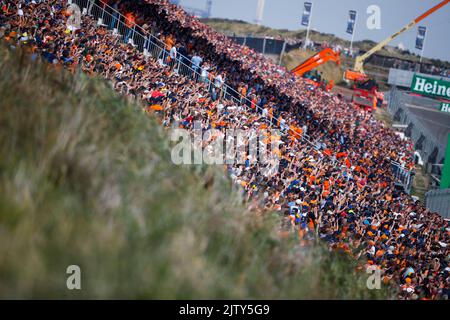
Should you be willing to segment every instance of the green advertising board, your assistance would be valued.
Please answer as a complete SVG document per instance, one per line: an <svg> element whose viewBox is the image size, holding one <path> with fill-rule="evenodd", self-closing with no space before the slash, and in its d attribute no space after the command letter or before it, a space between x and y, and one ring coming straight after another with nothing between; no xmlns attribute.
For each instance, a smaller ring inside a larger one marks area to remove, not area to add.
<svg viewBox="0 0 450 320"><path fill-rule="evenodd" d="M445 189L450 188L450 135L449 133L448 138L446 152L445 157L443 170L441 178L440 189Z"/></svg>
<svg viewBox="0 0 450 320"><path fill-rule="evenodd" d="M426 77L419 75L415 74L412 81L411 88L411 92L418 93L418 94L447 99L450 100L450 82L442 80Z"/></svg>

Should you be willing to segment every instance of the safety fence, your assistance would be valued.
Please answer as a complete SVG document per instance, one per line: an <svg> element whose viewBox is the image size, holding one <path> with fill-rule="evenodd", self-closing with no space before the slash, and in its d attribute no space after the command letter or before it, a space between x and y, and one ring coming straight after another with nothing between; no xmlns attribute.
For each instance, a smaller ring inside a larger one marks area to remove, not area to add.
<svg viewBox="0 0 450 320"><path fill-rule="evenodd" d="M163 64L171 64L177 73L195 80L204 82L207 85L213 99L226 99L248 108L252 107L252 102L228 85L222 82L212 81L203 73L200 66L192 64L191 59L178 53L172 59L168 59L170 52L165 43L138 25L129 23L125 16L107 4L100 1L98 5L95 0L69 0L68 3L75 3L82 11L83 15L90 15L97 21L97 25L105 27L109 29L125 43L132 45L146 56L151 57ZM408 193L411 182L411 178L408 170L396 163L392 163L392 170L399 184L403 186ZM307 134L302 134L300 139L313 147L320 152L325 146L318 140L312 142ZM270 126L277 125L278 119L270 119ZM263 109L257 105L253 105L257 112L263 113Z"/></svg>
<svg viewBox="0 0 450 320"><path fill-rule="evenodd" d="M388 97L388 111L394 117L394 121L407 125L405 132L406 136L410 137L415 144L415 150L419 151L423 160L427 165L427 171L436 174L440 175L439 166L433 165L443 163L445 154L445 145L437 139L435 137L428 128L424 126L420 120L408 109L408 105L414 104L413 100L415 98L406 93L399 91L395 86L391 88Z"/></svg>
<svg viewBox="0 0 450 320"><path fill-rule="evenodd" d="M286 40L275 39L266 37L237 36L232 35L228 37L240 45L244 45L260 53L265 54L280 55L280 57L287 51L292 50L293 47L300 48L300 43L295 45L295 46L288 44Z"/></svg>
<svg viewBox="0 0 450 320"><path fill-rule="evenodd" d="M394 176L397 185L401 186L405 192L410 193L413 179L413 176L411 171L404 167L399 163L395 161L391 161L391 170Z"/></svg>
<svg viewBox="0 0 450 320"><path fill-rule="evenodd" d="M440 190L431 190L426 193L425 197L426 207L432 211L440 213L443 217L449 219L450 217L450 189L442 189Z"/></svg>
<svg viewBox="0 0 450 320"><path fill-rule="evenodd" d="M174 58L169 58L170 54L166 44L149 32L145 30L140 26L127 20L125 16L107 4L100 1L98 5L95 0L69 0L69 3L74 3L82 9L82 14L87 14L93 17L97 21L97 25L105 27L109 29L124 42L132 45L146 56L150 56L166 65L170 63L179 74L195 79L197 81L204 81L208 86L208 88L214 98L222 97L250 107L251 101L226 84L218 81L213 82L207 77L202 77L202 69L197 65L190 64L190 59L177 52ZM255 106L258 111L262 111L259 106Z"/></svg>
<svg viewBox="0 0 450 320"><path fill-rule="evenodd" d="M97 25L108 28L110 30L125 43L132 45L146 56L151 57L165 65L170 64L176 72L180 75L191 78L197 82L203 82L207 86L213 100L222 99L231 100L235 103L248 109L253 108L257 112L263 114L264 110L258 105L254 103L231 87L224 82L218 81L215 79L211 80L203 71L201 66L193 64L191 58L184 56L177 52L175 56L170 58L170 51L165 43L138 25L130 23L125 16L118 11L102 1L88 0L68 0L68 3L74 3L82 10L82 14L91 16L97 21ZM315 147L321 142L317 141L312 142L307 134L303 134L297 138L312 146ZM278 127L278 119L272 118L269 122L270 127ZM286 124L284 129L289 128Z"/></svg>

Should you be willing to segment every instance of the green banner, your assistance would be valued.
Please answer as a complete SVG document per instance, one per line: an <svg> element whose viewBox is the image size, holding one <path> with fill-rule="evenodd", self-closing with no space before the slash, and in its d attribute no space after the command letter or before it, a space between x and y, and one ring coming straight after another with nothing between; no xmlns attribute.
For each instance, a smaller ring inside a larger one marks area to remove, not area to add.
<svg viewBox="0 0 450 320"><path fill-rule="evenodd" d="M435 79L415 74L411 86L411 91L415 93L435 97L445 98L450 100L450 82L442 80Z"/></svg>
<svg viewBox="0 0 450 320"><path fill-rule="evenodd" d="M441 178L440 189L445 189L450 188L450 135L449 133L448 138L446 152L445 157L443 170Z"/></svg>

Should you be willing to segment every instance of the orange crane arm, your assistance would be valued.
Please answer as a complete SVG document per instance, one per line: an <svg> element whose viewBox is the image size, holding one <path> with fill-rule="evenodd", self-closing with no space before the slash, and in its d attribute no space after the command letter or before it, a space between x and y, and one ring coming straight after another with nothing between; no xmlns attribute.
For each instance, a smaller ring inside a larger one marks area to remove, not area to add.
<svg viewBox="0 0 450 320"><path fill-rule="evenodd" d="M444 1L443 1L434 7L430 9L426 12L414 20L415 23L417 23L424 19L425 18L441 8L450 2L450 0L446 0Z"/></svg>
<svg viewBox="0 0 450 320"><path fill-rule="evenodd" d="M292 70L291 72L296 75L301 76L305 73L331 60L340 65L340 57L338 53L335 53L331 48L327 48L316 54Z"/></svg>
<svg viewBox="0 0 450 320"><path fill-rule="evenodd" d="M334 54L334 52L329 48L325 48L325 49L316 54L309 58L292 70L291 71L291 72L295 72L314 62L320 59L325 57L325 56L330 54Z"/></svg>
<svg viewBox="0 0 450 320"><path fill-rule="evenodd" d="M398 31L384 40L379 43L370 50L364 54L356 58L355 61L354 71L364 75L364 70L363 65L365 61L373 54L381 49L401 34L408 30L412 28L419 22L424 19L450 2L450 0L444 0L415 19Z"/></svg>

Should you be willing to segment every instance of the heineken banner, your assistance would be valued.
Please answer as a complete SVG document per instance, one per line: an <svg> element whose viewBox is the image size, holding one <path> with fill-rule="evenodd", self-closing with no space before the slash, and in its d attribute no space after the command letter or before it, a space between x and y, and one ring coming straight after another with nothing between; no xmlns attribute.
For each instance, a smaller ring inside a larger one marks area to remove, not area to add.
<svg viewBox="0 0 450 320"><path fill-rule="evenodd" d="M442 102L441 104L440 111L447 113L450 113L450 102L446 103L447 102Z"/></svg>
<svg viewBox="0 0 450 320"><path fill-rule="evenodd" d="M426 34L426 27L419 26L418 31L416 39L416 48L422 51L423 47Z"/></svg>
<svg viewBox="0 0 450 320"><path fill-rule="evenodd" d="M450 82L442 80L439 80L415 74L412 81L411 88L412 92L428 96L444 98L450 100Z"/></svg>
<svg viewBox="0 0 450 320"><path fill-rule="evenodd" d="M309 27L311 12L312 7L312 3L308 2L305 2L304 5L304 9L302 17L301 24L304 26Z"/></svg>
<svg viewBox="0 0 450 320"><path fill-rule="evenodd" d="M353 10L350 10L349 13L349 19L347 24L347 28L346 32L352 35L353 35L355 23L356 21L357 12Z"/></svg>

